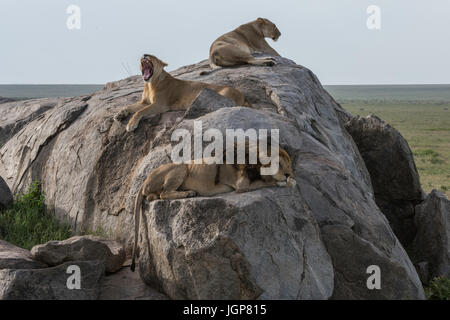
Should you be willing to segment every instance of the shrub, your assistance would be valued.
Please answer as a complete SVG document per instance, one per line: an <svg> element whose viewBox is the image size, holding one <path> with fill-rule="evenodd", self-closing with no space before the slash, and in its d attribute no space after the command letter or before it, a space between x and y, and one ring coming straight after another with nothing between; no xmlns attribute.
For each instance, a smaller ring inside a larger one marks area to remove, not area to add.
<svg viewBox="0 0 450 320"><path fill-rule="evenodd" d="M425 288L425 292L428 300L450 300L450 279L442 276L441 277L437 277L432 280L427 288Z"/></svg>
<svg viewBox="0 0 450 320"><path fill-rule="evenodd" d="M27 193L16 198L12 207L0 213L0 237L6 241L26 249L30 249L35 245L44 243L51 240L63 240L69 238L72 233L69 225L58 222L55 217L50 214L47 209L44 202L45 198L41 191L40 182L34 182L30 187Z"/></svg>

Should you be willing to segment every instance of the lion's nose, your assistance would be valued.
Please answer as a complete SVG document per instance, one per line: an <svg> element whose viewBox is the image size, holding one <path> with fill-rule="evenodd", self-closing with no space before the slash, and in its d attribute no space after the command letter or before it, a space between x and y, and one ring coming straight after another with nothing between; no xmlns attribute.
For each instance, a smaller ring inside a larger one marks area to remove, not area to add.
<svg viewBox="0 0 450 320"><path fill-rule="evenodd" d="M288 178L291 176L289 174L285 174L285 177Z"/></svg>

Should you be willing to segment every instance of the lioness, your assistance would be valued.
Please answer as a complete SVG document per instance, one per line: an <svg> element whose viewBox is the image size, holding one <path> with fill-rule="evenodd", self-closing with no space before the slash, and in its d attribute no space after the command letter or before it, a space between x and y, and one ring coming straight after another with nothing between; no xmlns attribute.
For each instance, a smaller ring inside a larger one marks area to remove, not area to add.
<svg viewBox="0 0 450 320"><path fill-rule="evenodd" d="M239 106L250 106L242 93L238 90L231 87L177 79L173 77L163 69L168 65L156 57L152 55L145 54L141 59L141 70L145 84L141 100L137 103L125 107L115 116L115 120L120 121L129 115L135 113L128 123L126 128L128 132L134 131L137 127L142 117L153 114L157 114L172 111L187 110L191 105L202 89L208 88L213 90L224 96L233 100Z"/></svg>
<svg viewBox="0 0 450 320"><path fill-rule="evenodd" d="M213 42L210 48L209 60L210 68L214 70L218 66L227 67L245 64L272 66L275 60L272 58L255 58L251 54L260 53L264 53L276 56L280 55L266 42L265 37L271 38L276 42L281 34L276 25L267 19L263 18L259 18L249 23L240 26L234 30L221 36ZM206 71L199 73L203 75L209 74L213 71Z"/></svg>
<svg viewBox="0 0 450 320"><path fill-rule="evenodd" d="M253 165L213 164L196 164L192 163L186 164L179 164L171 163L165 164L152 171L147 177L139 190L135 200L134 211L135 231L131 270L135 270L135 257L137 249L139 227L143 198L145 197L147 201L152 201L158 199L176 199L192 197L197 195L204 196L211 196L236 190L236 192L247 192L265 187L280 186L285 186L292 187L296 185L289 155L284 149L279 148L279 168L276 174L270 176L258 175L258 179L254 180L248 177L255 176ZM257 165L260 167L269 167L271 163L264 165Z"/></svg>

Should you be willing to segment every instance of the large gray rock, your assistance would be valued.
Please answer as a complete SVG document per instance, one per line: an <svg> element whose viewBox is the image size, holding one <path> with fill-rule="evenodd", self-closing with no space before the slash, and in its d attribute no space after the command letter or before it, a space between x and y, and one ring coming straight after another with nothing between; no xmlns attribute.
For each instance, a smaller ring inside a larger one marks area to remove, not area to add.
<svg viewBox="0 0 450 320"><path fill-rule="evenodd" d="M285 189L276 191L270 189L243 195L230 194L211 199L207 198L171 201L172 202L157 201L152 203L149 211L143 218L141 232L140 272L145 281L174 299L325 299L331 296L333 288L333 272L331 261L320 240L318 229L309 210L299 201L287 204L283 200L291 197L299 191Z"/></svg>
<svg viewBox="0 0 450 320"><path fill-rule="evenodd" d="M413 243L413 260L420 266L424 266L423 278L425 282L435 277L441 276L450 277L450 201L442 194L434 189L428 196L425 201L416 207L415 223L417 227L417 234Z"/></svg>
<svg viewBox="0 0 450 320"><path fill-rule="evenodd" d="M335 286L332 299L366 299L369 295L370 299L379 299L398 300L415 299L422 294L420 289L417 285L416 280L414 275L416 271L407 261L409 267L406 273L410 275L410 278L405 278L405 269L398 264L394 263L388 255L374 246L369 242L355 234L349 227L341 225L329 225L324 227L324 240L328 249L333 252L339 252L340 254L333 255L333 265L335 269ZM380 290L368 288L367 283L368 278L371 272L367 273L368 266L378 266L380 269ZM403 250L398 242L397 246L392 249L392 254L400 254ZM406 280L399 286L397 276ZM394 284L400 287L395 290L392 287ZM346 278L352 278L351 282L347 281Z"/></svg>
<svg viewBox="0 0 450 320"><path fill-rule="evenodd" d="M0 300L94 300L99 297L101 281L104 274L104 266L102 262L98 261L78 261L76 262L69 262L59 266L51 268L43 269L22 270L8 269L0 270ZM81 289L69 289L68 282L72 284L70 277L74 275L73 271L67 268L73 265L79 266Z"/></svg>
<svg viewBox="0 0 450 320"><path fill-rule="evenodd" d="M101 300L168 300L167 296L157 291L145 283L140 277L138 272L131 272L129 265L124 267L116 273L107 275L103 278L98 299Z"/></svg>
<svg viewBox="0 0 450 320"><path fill-rule="evenodd" d="M346 123L346 128L353 138L359 149L370 175L375 194L375 199L377 204L388 219L394 232L404 246L409 247L416 233L414 222L414 207L425 199L412 153L407 142L397 130L373 114L366 117L356 116Z"/></svg>
<svg viewBox="0 0 450 320"><path fill-rule="evenodd" d="M31 253L27 250L21 248L0 239L0 269L35 269L44 268L48 266L38 261L33 260Z"/></svg>
<svg viewBox="0 0 450 320"><path fill-rule="evenodd" d="M89 235L87 236L77 236L61 241L50 241L45 244L37 245L32 248L31 253L34 259L40 261L49 265L54 266L70 261L78 261L99 260L104 262L106 272L112 273L121 269L126 257L123 245L114 240L106 240L95 236Z"/></svg>
<svg viewBox="0 0 450 320"><path fill-rule="evenodd" d="M6 183L0 175L0 209L3 209L8 207L13 204L13 196L11 191Z"/></svg>
<svg viewBox="0 0 450 320"><path fill-rule="evenodd" d="M422 286L411 262L375 202L370 177L356 144L344 128L344 123L352 117L334 101L311 71L285 58L276 58L278 63L273 67L242 66L238 68L225 68L203 77L198 74L209 67L207 61L176 70L172 74L181 78L235 86L245 94L253 108L230 107L217 102L218 108L200 103L195 109L196 113L184 119L185 112L170 112L144 119L135 133L126 133L124 124L113 121L113 116L125 105L139 101L143 86L138 76L106 85L104 90L85 98L61 99L59 104L27 124L1 148L2 162L0 173L14 192L25 190L34 179L40 180L49 205L61 220L69 221L76 231L91 230L101 227L130 248L133 237L133 221L132 210L136 193L149 171L170 160L170 134L174 128L192 129L193 120L200 115L204 128L251 128L280 129L281 144L291 155L298 184L295 189L271 188L244 194L232 193L215 197L153 202L144 212L141 233L141 275L146 281L171 297L184 298L278 298L299 299L356 298L367 299L381 297L424 298ZM393 280L386 284L382 295L365 289L349 294L372 261L383 261L384 277ZM332 246L322 240L334 236L333 230L325 226L345 226L351 235L338 245ZM365 245L364 259L339 260L343 250L360 251L362 241ZM10 109L15 104L4 104Z"/></svg>

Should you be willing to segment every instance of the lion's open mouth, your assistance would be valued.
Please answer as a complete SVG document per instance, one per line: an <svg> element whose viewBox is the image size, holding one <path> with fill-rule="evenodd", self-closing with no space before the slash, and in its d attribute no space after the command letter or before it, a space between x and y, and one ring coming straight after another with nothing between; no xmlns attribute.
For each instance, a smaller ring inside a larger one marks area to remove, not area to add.
<svg viewBox="0 0 450 320"><path fill-rule="evenodd" d="M147 59L142 59L141 64L142 75L144 80L145 81L149 81L151 78L153 74L153 64Z"/></svg>

